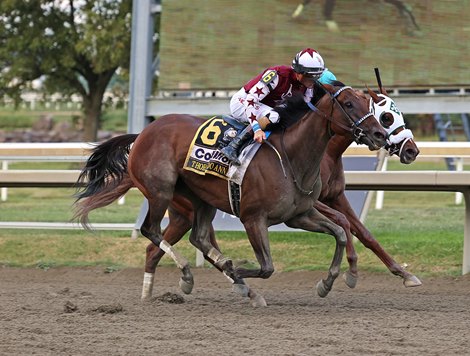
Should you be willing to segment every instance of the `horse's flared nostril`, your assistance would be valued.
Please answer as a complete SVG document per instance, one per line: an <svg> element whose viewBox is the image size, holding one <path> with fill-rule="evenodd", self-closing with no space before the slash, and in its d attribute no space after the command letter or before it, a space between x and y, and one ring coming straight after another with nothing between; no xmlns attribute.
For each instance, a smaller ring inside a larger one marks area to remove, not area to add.
<svg viewBox="0 0 470 356"><path fill-rule="evenodd" d="M374 136L377 141L378 142L382 142L382 145L385 145L386 143L386 138L384 134L380 131L376 131L378 132L375 132Z"/></svg>
<svg viewBox="0 0 470 356"><path fill-rule="evenodd" d="M412 148L408 148L403 151L400 156L400 162L403 164L410 164L415 161L419 153L419 150Z"/></svg>
<svg viewBox="0 0 470 356"><path fill-rule="evenodd" d="M410 160L414 161L415 160L419 153L419 151L415 149L411 148L405 151L406 155L409 159Z"/></svg>

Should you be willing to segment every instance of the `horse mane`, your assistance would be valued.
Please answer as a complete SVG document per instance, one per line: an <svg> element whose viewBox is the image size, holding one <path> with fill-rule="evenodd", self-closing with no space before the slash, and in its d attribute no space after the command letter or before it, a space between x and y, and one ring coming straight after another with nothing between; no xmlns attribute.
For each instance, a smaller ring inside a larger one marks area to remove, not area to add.
<svg viewBox="0 0 470 356"><path fill-rule="evenodd" d="M279 113L280 119L278 123L268 128L274 132L275 130L288 128L301 119L310 109L306 102L305 103L303 94L297 93L292 96L284 99L282 103L275 107L274 110ZM321 98L328 93L321 83L315 81L313 92L314 94L311 100L312 105L316 105ZM337 87L344 87L345 85L339 81L333 81L330 85Z"/></svg>

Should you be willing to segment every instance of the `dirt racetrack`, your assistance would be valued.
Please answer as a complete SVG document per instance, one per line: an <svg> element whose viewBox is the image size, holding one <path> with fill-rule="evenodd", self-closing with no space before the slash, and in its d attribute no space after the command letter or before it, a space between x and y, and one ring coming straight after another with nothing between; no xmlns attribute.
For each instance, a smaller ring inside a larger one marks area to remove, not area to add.
<svg viewBox="0 0 470 356"><path fill-rule="evenodd" d="M423 286L407 290L398 278L386 273L378 274L362 273L356 289L350 291L339 278L331 293L324 299L317 296L314 287L325 272L299 272L277 273L267 280L252 280L250 285L263 294L268 304L268 308L252 308L248 302L232 292L228 281L219 273L211 269L194 269L195 287L191 295L182 295L178 287L179 271L174 268L160 268L157 272L153 301L144 303L140 301L142 270L130 269L107 273L101 268L56 268L47 270L0 268L0 355L302 355L470 355L470 276L423 279Z"/></svg>

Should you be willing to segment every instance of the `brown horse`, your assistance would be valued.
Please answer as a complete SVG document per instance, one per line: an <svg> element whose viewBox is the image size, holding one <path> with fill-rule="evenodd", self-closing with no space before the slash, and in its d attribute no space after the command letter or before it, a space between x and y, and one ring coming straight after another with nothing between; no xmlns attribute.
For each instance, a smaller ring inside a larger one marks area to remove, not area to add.
<svg viewBox="0 0 470 356"><path fill-rule="evenodd" d="M385 144L385 131L369 111L368 100L350 88L338 83L322 86L317 83L315 87L316 97L306 104L301 97L294 97L280 111L281 117L292 119L284 130L274 130L269 140L271 145L262 145L248 168L243 181L239 215L260 265L260 269L248 269L234 266L210 241L211 224L217 209L232 213L226 181L211 175L202 176L183 169L186 156L196 132L205 119L188 115L166 115L149 125L138 135L123 135L99 145L90 157L79 178L79 183L87 182L84 189L78 196L75 215L85 227L88 223L88 215L91 210L107 205L118 198L132 186L136 186L148 200L149 210L141 230L142 234L171 256L182 270L189 269L188 263L163 237L160 224L175 193L191 200L194 215L190 241L203 252L206 259L210 261L232 281L236 291L253 299L256 304L265 305L264 300L256 300L257 296L245 283L243 278L269 278L274 270L268 241L268 227L275 224L284 223L288 226L314 232L321 232L333 235L336 241L336 247L327 278L318 281L317 292L322 298L327 295L340 271L340 266L346 241L345 231L324 216L312 205L321 192L320 163L328 143L333 135L344 135L368 145L370 149L377 149ZM291 170L286 175L272 147L275 147Z"/></svg>
<svg viewBox="0 0 470 356"><path fill-rule="evenodd" d="M321 195L315 206L319 211L337 224L343 227L347 235L346 253L349 264L349 269L344 276L346 283L349 287L354 288L357 280L357 255L354 249L352 235L356 236L366 247L372 250L393 274L402 277L405 287L412 287L421 285L420 279L408 272L389 255L361 222L350 205L345 194L345 179L341 156L352 142L338 136L330 140L325 156L321 164L321 178L323 183ZM388 153L398 155L402 164L409 164L413 162L419 153L419 149L413 139L410 131L405 129L405 124L402 114L396 108L395 104L387 95L386 91L381 88L382 93L380 97L371 90L369 92L373 104L375 108L374 113L381 112L380 117L377 117L388 133L387 137L392 139L387 145Z"/></svg>
<svg viewBox="0 0 470 356"><path fill-rule="evenodd" d="M356 236L366 247L370 249L379 257L392 273L401 277L405 286L410 287L421 285L420 279L408 272L389 255L361 222L355 213L345 195L345 182L344 171L341 157L348 146L352 143L351 139L344 136L335 136L329 142L324 156L321 162L321 169L322 189L319 199L314 206L322 213L344 229L347 235L346 253L349 264L349 269L344 275L345 282L349 287L354 288L357 281L357 255L354 248L352 235ZM378 114L377 118L387 131L389 142L386 147L390 155L397 154L403 164L411 164L420 152L413 139L411 131L406 130L402 113L396 109L396 105L388 96L387 91L380 86L381 97L369 90L374 110ZM164 239L174 246L190 229L193 218L193 213L191 203L183 197L175 195L173 200L169 207L169 224L164 232ZM151 243L147 247L143 290L142 295L143 299L149 298L152 293L154 273L159 262L165 253L158 247ZM182 280L180 284L184 292L189 293L192 288L192 277L189 285ZM211 240L213 245L217 246L213 229L211 230ZM189 280L187 275L185 280Z"/></svg>

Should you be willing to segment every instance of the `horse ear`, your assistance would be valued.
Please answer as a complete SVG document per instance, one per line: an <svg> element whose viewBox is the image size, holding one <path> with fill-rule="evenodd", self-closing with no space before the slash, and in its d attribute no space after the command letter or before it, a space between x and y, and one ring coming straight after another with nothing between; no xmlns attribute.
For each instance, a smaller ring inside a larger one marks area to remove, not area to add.
<svg viewBox="0 0 470 356"><path fill-rule="evenodd" d="M379 103L381 100L375 92L373 91L366 85L366 87L368 91L369 95L370 95L374 102L375 103Z"/></svg>
<svg viewBox="0 0 470 356"><path fill-rule="evenodd" d="M335 92L335 88L332 85L324 83L321 83L321 86L331 93L334 93Z"/></svg>
<svg viewBox="0 0 470 356"><path fill-rule="evenodd" d="M386 96L389 96L386 90L382 86L378 89L380 89L380 93Z"/></svg>
<svg viewBox="0 0 470 356"><path fill-rule="evenodd" d="M365 94L362 90L358 89L354 89L354 92L359 96L367 99L366 95Z"/></svg>

